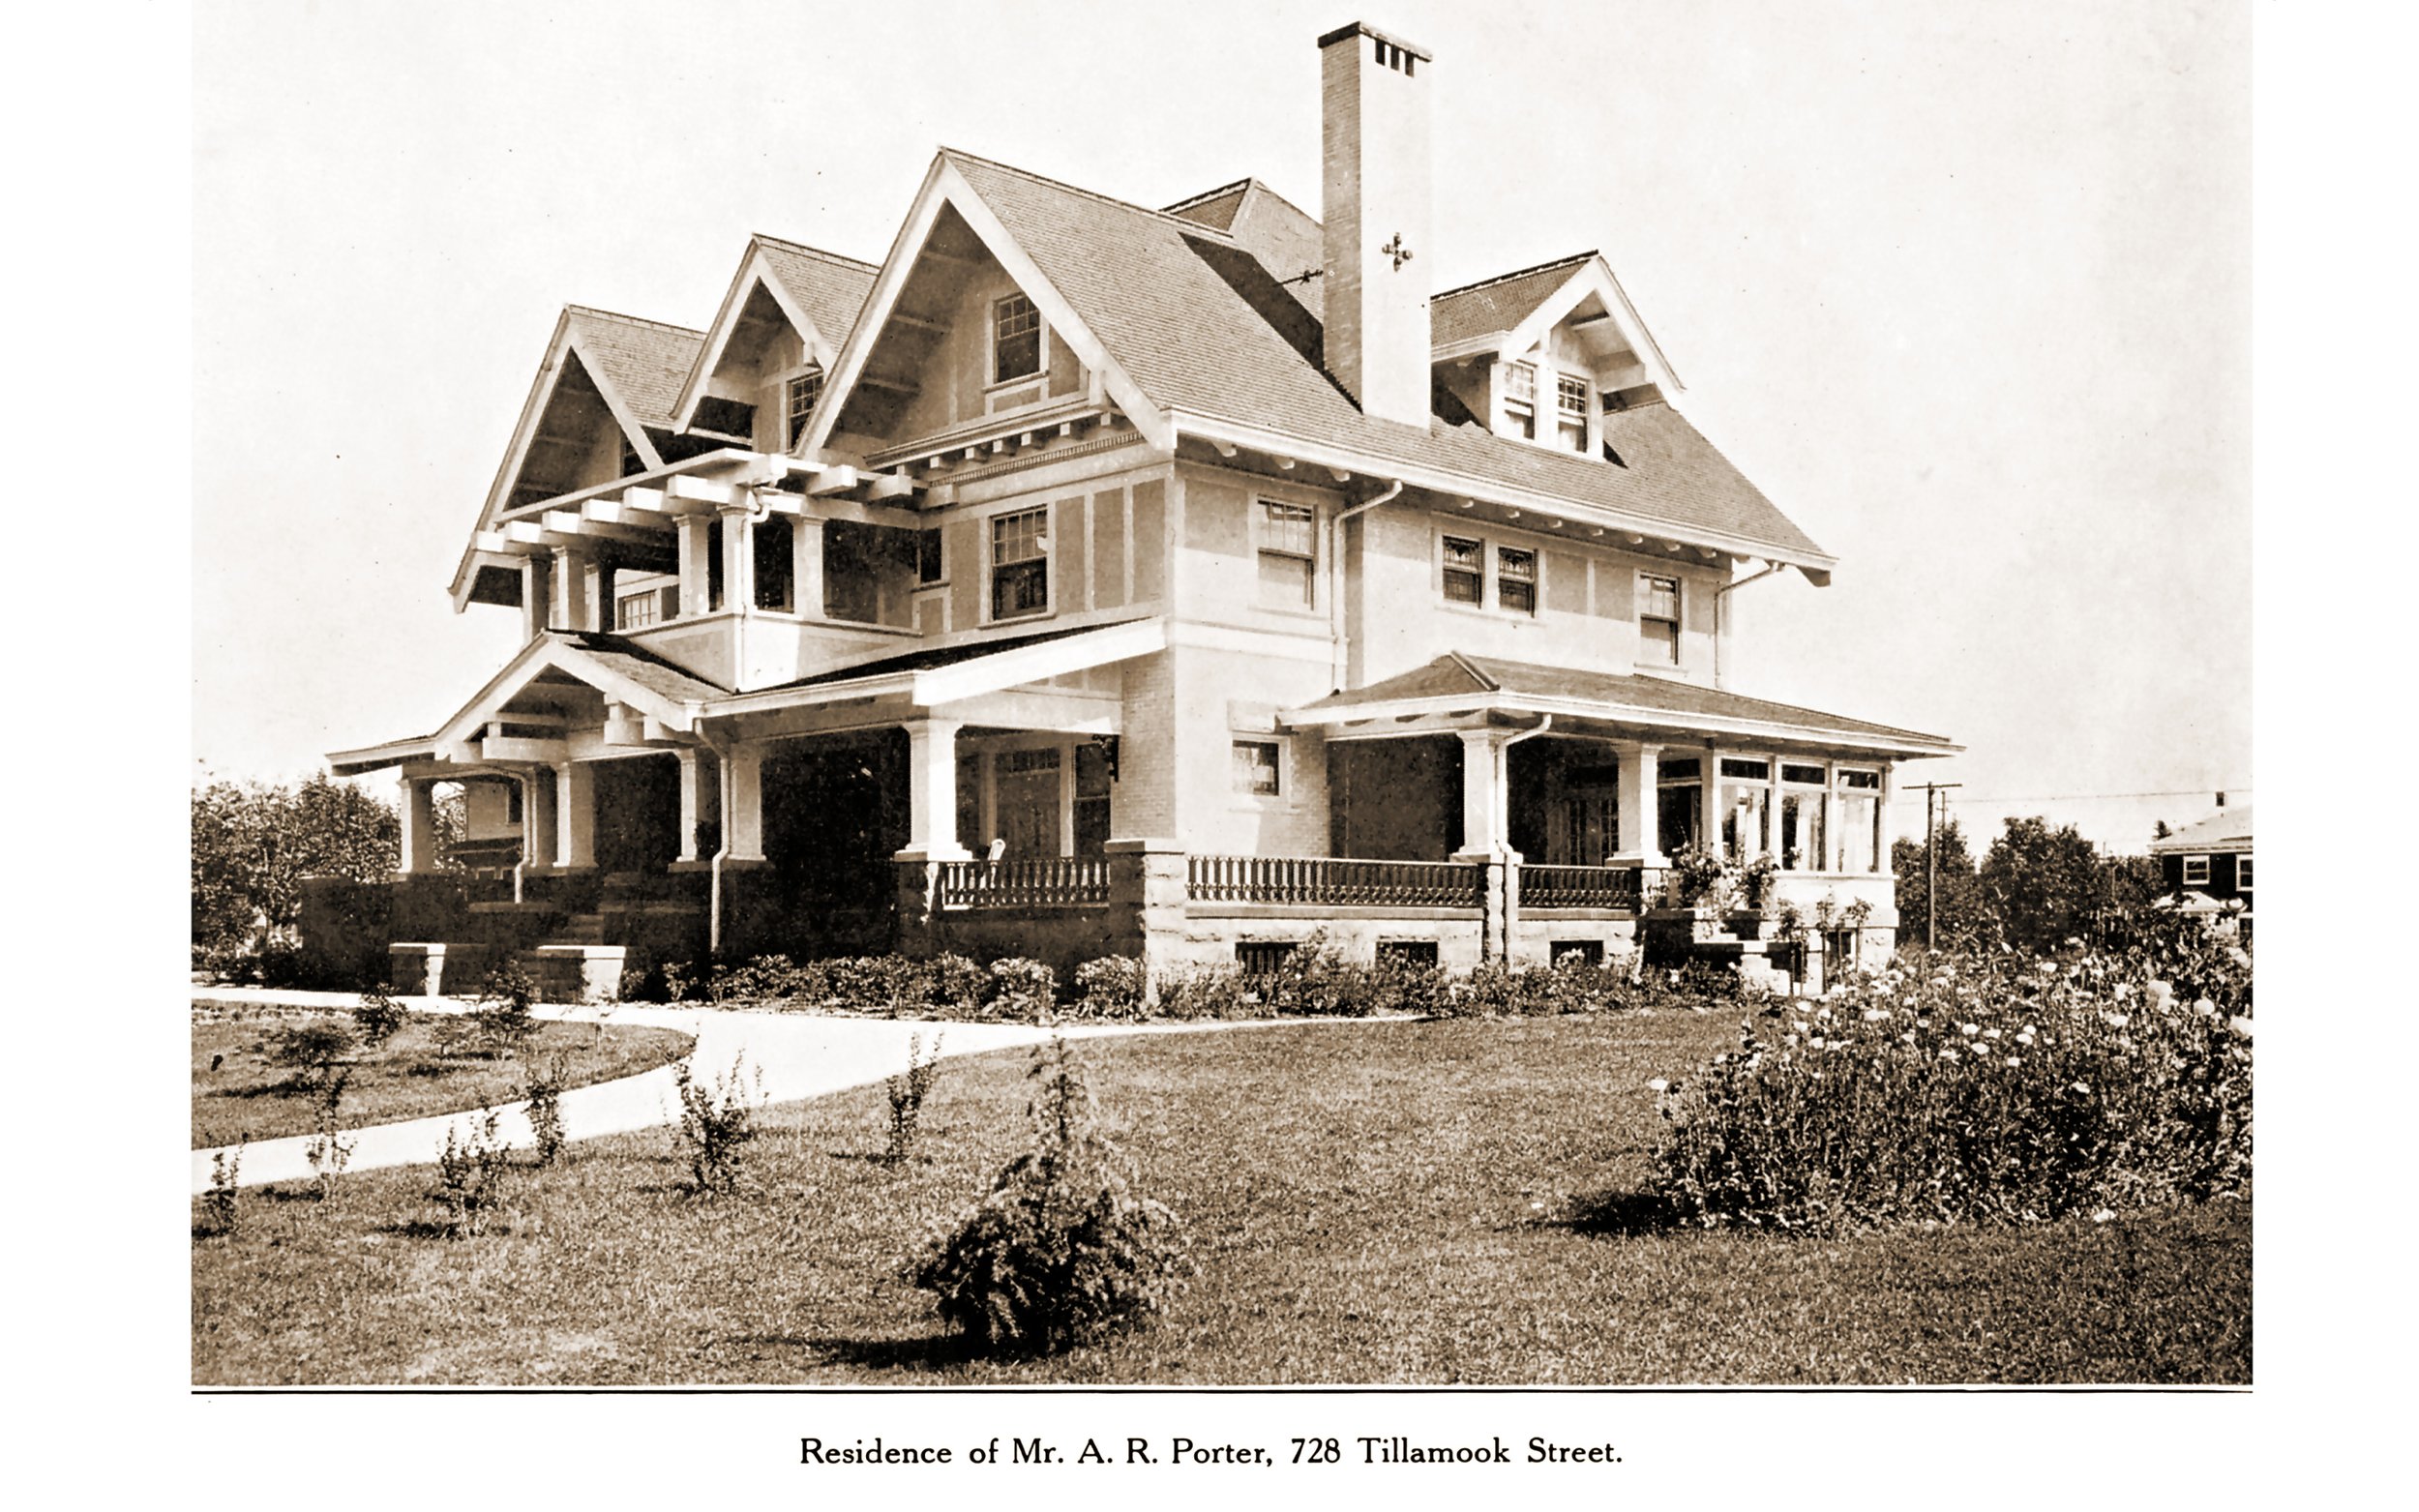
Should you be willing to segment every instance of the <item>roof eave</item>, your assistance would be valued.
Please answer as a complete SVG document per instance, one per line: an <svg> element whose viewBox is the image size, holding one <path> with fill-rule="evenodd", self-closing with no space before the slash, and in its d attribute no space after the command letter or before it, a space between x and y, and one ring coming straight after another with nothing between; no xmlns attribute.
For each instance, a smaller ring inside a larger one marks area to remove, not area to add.
<svg viewBox="0 0 2419 1512"><path fill-rule="evenodd" d="M1601 700L1564 697L1504 690L1375 701L1324 708L1313 705L1282 711L1278 718L1287 725L1324 726L1413 719L1438 714L1480 711L1587 718L1697 733L1801 741L1911 758L1943 757L1962 753L1962 745L1912 732L1898 738L1816 726L1646 708Z"/></svg>

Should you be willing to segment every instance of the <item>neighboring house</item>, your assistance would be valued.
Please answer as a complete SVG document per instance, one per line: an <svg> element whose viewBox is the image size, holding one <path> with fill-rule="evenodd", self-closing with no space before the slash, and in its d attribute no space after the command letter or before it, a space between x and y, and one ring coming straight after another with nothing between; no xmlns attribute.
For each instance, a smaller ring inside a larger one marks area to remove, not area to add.
<svg viewBox="0 0 2419 1512"><path fill-rule="evenodd" d="M2218 813L2152 843L2149 849L2162 870L2162 905L2208 915L2222 926L2235 920L2247 935L2252 927L2254 903L2253 813L2249 805L2227 808L2221 793Z"/></svg>
<svg viewBox="0 0 2419 1512"><path fill-rule="evenodd" d="M758 236L703 333L577 308L565 311L452 586L456 604L518 608L527 644L432 734L333 755L340 773L400 768L406 794L406 861L389 926L405 951L544 948L596 981L632 957L903 948L1263 963L1305 935L1463 964L1628 942L1671 852L1693 844L1777 858L1785 897L1867 903L1884 944L1895 920L1886 818L1898 762L1956 751L1941 737L1742 696L1724 688L1732 590L1786 569L1825 584L1835 564L1676 409L1680 381L1602 258L1590 252L1432 296L1428 54L1362 26L1323 37L1325 224L1249 179L1153 211L947 149L938 154L881 265ZM518 851L485 893L432 878L431 788L468 784L472 840Z"/></svg>

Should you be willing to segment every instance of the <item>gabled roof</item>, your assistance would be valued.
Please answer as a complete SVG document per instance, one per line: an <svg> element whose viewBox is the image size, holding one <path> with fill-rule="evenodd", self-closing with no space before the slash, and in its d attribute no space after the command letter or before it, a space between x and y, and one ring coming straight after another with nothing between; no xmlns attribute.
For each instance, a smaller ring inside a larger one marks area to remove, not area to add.
<svg viewBox="0 0 2419 1512"><path fill-rule="evenodd" d="M678 427L690 425L706 387L758 287L762 286L788 322L799 333L816 361L829 368L836 350L850 332L879 271L873 264L760 233L752 237L714 318L674 383L669 412Z"/></svg>
<svg viewBox="0 0 2419 1512"><path fill-rule="evenodd" d="M1323 316L1323 268L1325 252L1322 223L1256 179L1248 178L1169 207L1167 212L1227 233L1239 246L1252 252L1267 271L1315 317Z"/></svg>
<svg viewBox="0 0 2419 1512"><path fill-rule="evenodd" d="M2212 815L2153 842L2148 849L2154 854L2245 850L2253 849L2253 810L2249 804L2221 810Z"/></svg>
<svg viewBox="0 0 2419 1512"><path fill-rule="evenodd" d="M1467 340L1513 330L1569 280L1574 271L1598 255L1593 250L1434 295L1431 302L1431 338L1433 346L1443 347Z"/></svg>
<svg viewBox="0 0 2419 1512"><path fill-rule="evenodd" d="M565 313L576 347L610 401L626 408L642 427L671 428L679 383L700 348L702 334L691 329L585 307L569 306Z"/></svg>
<svg viewBox="0 0 2419 1512"><path fill-rule="evenodd" d="M1397 676L1324 697L1282 716L1290 724L1334 726L1386 713L1489 708L1747 734L1769 733L1913 756L1949 754L1960 749L1943 737L1848 718L1664 678L1588 671L1455 652Z"/></svg>

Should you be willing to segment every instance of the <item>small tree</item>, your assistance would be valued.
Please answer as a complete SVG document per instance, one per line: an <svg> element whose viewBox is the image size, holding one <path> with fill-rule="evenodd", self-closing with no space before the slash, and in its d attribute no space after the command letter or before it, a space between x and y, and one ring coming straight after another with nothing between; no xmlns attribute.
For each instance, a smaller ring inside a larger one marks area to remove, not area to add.
<svg viewBox="0 0 2419 1512"><path fill-rule="evenodd" d="M1913 946L1924 943L1928 905L1938 947L1946 950L1974 944L1989 936L1992 924L1966 838L1956 818L1949 818L1939 824L1932 837L1932 850L1936 852L1938 892L1932 893L1933 860L1922 840L1900 839L1894 844L1892 854L1900 939Z"/></svg>
<svg viewBox="0 0 2419 1512"><path fill-rule="evenodd" d="M394 871L399 853L401 820L393 805L320 772L297 785L271 785L217 780L194 788L191 799L192 942L196 955L233 951L262 939L291 942L300 921L301 877L317 875L374 880Z"/></svg>
<svg viewBox="0 0 2419 1512"><path fill-rule="evenodd" d="M1993 841L1978 874L1986 904L2008 943L2041 955L2056 951L2066 940L2088 935L2100 898L2100 861L2091 844L2071 824L2052 829L2044 817L2008 817L2003 835Z"/></svg>

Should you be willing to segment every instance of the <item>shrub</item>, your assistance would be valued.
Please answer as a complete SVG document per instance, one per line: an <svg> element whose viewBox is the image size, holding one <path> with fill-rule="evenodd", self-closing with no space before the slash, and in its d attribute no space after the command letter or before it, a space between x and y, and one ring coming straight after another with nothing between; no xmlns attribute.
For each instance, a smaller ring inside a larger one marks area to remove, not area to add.
<svg viewBox="0 0 2419 1512"><path fill-rule="evenodd" d="M1888 971L1803 1007L1776 1045L1744 1028L1740 1047L1679 1085L1658 1089L1668 1128L1656 1158L1657 1189L1679 1214L1704 1225L1747 1224L1821 1230L1907 1221L2023 1223L2241 1191L2251 1175L2251 1041L2207 998L2187 1005L2147 992L2147 959L2088 956L2042 962L2005 956L1932 959L1923 972Z"/></svg>
<svg viewBox="0 0 2419 1512"><path fill-rule="evenodd" d="M943 952L925 963L924 1001L932 1007L956 1016L971 1017L978 1013L993 978L984 967L965 956Z"/></svg>
<svg viewBox="0 0 2419 1512"><path fill-rule="evenodd" d="M997 1353L1050 1353L1137 1324L1165 1310L1195 1272L1179 1240L1179 1222L1164 1205L1135 1194L1132 1162L1097 1128L1096 1112L1079 1064L1063 1041L1055 1038L1035 1055L1034 1147L1000 1171L991 1191L954 1230L939 1237L906 1272L914 1286L934 1293L941 1318L979 1348Z"/></svg>
<svg viewBox="0 0 2419 1512"><path fill-rule="evenodd" d="M520 1051L536 1031L532 1009L539 990L530 974L517 963L508 963L492 972L482 987L477 1002L481 1005L468 1017L477 1034L491 1053Z"/></svg>
<svg viewBox="0 0 2419 1512"><path fill-rule="evenodd" d="M428 1194L446 1209L441 1228L449 1239L478 1235L504 1195L509 1172L509 1151L497 1133L498 1111L484 1106L476 1113L448 1124L445 1141L436 1160L437 1186Z"/></svg>
<svg viewBox="0 0 2419 1512"><path fill-rule="evenodd" d="M354 1025L365 1045L374 1048L385 1044L403 1027L407 1019L407 1009L385 990L373 989L363 993L352 1015Z"/></svg>
<svg viewBox="0 0 2419 1512"><path fill-rule="evenodd" d="M296 1083L318 1090L329 1084L341 1063L355 1051L355 1040L352 1028L342 1021L321 1019L309 1021L278 1030L270 1042L268 1056L275 1063L294 1071Z"/></svg>
<svg viewBox="0 0 2419 1512"><path fill-rule="evenodd" d="M239 1174L244 1146L240 1142L231 1149L213 1152L211 1183L205 1194L210 1232L220 1235L229 1235L236 1231L240 1219L239 1195Z"/></svg>
<svg viewBox="0 0 2419 1512"><path fill-rule="evenodd" d="M542 1066L533 1061L524 1066L524 1094L527 1104L527 1116L533 1136L537 1166L550 1167L559 1155L565 1141L559 1101L568 1071L564 1057L558 1053L548 1058Z"/></svg>
<svg viewBox="0 0 2419 1512"><path fill-rule="evenodd" d="M1143 961L1134 957L1115 956L1094 959L1077 965L1074 978L1078 995L1070 1010L1072 1016L1090 1020L1128 1021L1144 1017L1148 976Z"/></svg>
<svg viewBox="0 0 2419 1512"><path fill-rule="evenodd" d="M1272 1010L1253 990L1239 965L1219 964L1173 973L1158 984L1158 1011L1162 1017L1178 1020L1231 1020L1270 1017Z"/></svg>
<svg viewBox="0 0 2419 1512"><path fill-rule="evenodd" d="M306 1161L311 1167L319 1201L327 1201L335 1196L337 1181L348 1165L357 1141L343 1138L339 1123L341 1101L350 1076L349 1070L337 1073L327 1081L318 1100L314 1134L305 1148Z"/></svg>
<svg viewBox="0 0 2419 1512"><path fill-rule="evenodd" d="M1672 854L1669 876L1674 895L1682 905L1726 906L1731 897L1733 880L1728 866L1719 854L1702 845L1691 845Z"/></svg>
<svg viewBox="0 0 2419 1512"><path fill-rule="evenodd" d="M991 994L984 1008L986 1018L1039 1021L1054 1010L1057 984L1055 971L1046 964L1024 958L1007 958L993 963L990 968L992 983Z"/></svg>
<svg viewBox="0 0 2419 1512"><path fill-rule="evenodd" d="M918 1033L910 1035L908 1069L903 1074L887 1078L886 1088L890 1111L889 1140L885 1158L896 1164L911 1156L919 1135L921 1109L937 1074L942 1037L937 1034L927 1055Z"/></svg>
<svg viewBox="0 0 2419 1512"><path fill-rule="evenodd" d="M753 1079L753 1099L741 1057L734 1057L732 1069L709 1083L698 1082L688 1062L675 1066L675 1080L681 1107L677 1137L692 1172L694 1190L700 1193L733 1191L739 1186L743 1148L756 1135L752 1117L762 1099L761 1068Z"/></svg>

